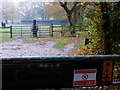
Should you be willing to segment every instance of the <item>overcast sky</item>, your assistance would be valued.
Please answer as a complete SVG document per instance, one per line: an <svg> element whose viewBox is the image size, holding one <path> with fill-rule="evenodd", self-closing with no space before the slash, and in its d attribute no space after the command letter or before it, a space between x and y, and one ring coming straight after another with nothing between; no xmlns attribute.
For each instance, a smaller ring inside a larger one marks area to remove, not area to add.
<svg viewBox="0 0 120 90"><path fill-rule="evenodd" d="M52 1L54 0L3 0L3 2L7 1L12 2L23 2L28 1L37 2L41 2L45 1L43 2Z"/></svg>
<svg viewBox="0 0 120 90"><path fill-rule="evenodd" d="M96 2L97 1L104 2L108 1L106 2L116 2L120 1L120 0L59 0L61 1L74 2ZM0 0L1 1L6 2L4 1L17 2L23 2L27 1L38 2L54 2L52 1L57 2L59 1L57 0Z"/></svg>

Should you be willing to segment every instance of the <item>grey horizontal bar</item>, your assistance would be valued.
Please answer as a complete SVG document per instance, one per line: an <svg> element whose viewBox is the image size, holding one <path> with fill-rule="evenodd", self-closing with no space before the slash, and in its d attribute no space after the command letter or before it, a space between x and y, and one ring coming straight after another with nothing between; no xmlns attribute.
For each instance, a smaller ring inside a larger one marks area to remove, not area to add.
<svg viewBox="0 0 120 90"><path fill-rule="evenodd" d="M118 82L112 82L113 85L120 85L120 81Z"/></svg>
<svg viewBox="0 0 120 90"><path fill-rule="evenodd" d="M107 59L105 60L110 59L118 59L119 58L120 60L120 55L81 55L79 56L43 56L45 57L41 56L35 56L21 57L0 57L0 60L82 60L86 59L97 60L97 59L99 60L103 60Z"/></svg>

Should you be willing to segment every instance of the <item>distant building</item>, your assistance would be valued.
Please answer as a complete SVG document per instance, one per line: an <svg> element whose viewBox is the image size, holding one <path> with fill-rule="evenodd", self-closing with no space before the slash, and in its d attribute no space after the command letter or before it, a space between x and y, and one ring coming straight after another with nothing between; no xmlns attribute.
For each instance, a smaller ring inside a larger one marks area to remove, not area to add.
<svg viewBox="0 0 120 90"><path fill-rule="evenodd" d="M37 21L37 24L42 25L49 25L53 24L54 25L58 25L69 24L69 20L65 19L61 20L59 19L55 19L55 20L51 18L52 19L48 19L44 20L46 19L41 19L40 21L40 19L35 21ZM32 24L33 19L32 21L32 19L27 19L25 20L21 20L21 24Z"/></svg>

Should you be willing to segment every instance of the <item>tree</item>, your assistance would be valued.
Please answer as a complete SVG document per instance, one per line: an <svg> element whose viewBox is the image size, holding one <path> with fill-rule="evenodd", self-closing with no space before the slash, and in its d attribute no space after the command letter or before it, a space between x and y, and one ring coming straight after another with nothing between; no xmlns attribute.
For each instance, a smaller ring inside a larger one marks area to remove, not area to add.
<svg viewBox="0 0 120 90"><path fill-rule="evenodd" d="M70 27L69 29L72 35L76 32L75 31L74 27L77 23L78 25L79 20L83 20L78 18L80 18L81 15L82 17L82 9L84 5L79 2L63 2L59 0L57 1L59 2L52 2L45 5L44 8L46 15L52 16L54 19L68 19L70 24L69 23Z"/></svg>
<svg viewBox="0 0 120 90"><path fill-rule="evenodd" d="M6 24L7 22L7 20L11 20L13 24L13 20L21 18L20 17L20 16L17 11L16 8L15 4L12 2L3 2L2 5L2 17L5 21L6 19Z"/></svg>
<svg viewBox="0 0 120 90"><path fill-rule="evenodd" d="M76 10L77 10L78 5L77 7L78 2L75 2L72 8L70 10L67 6L69 5L68 4L67 2L62 2L59 0L60 5L63 7L67 14L68 20L69 18L70 26L73 26L72 17L73 12Z"/></svg>
<svg viewBox="0 0 120 90"><path fill-rule="evenodd" d="M87 38L90 38L92 43L88 44L86 49L84 48L81 50L79 50L79 54L80 53L84 51L87 53L85 54L99 54L97 55L102 54L120 54L120 37L119 39L120 33L120 2L91 2L93 3L88 3L86 7L85 6L83 13L84 11L83 26L84 24L83 29L88 30L88 33Z"/></svg>
<svg viewBox="0 0 120 90"><path fill-rule="evenodd" d="M110 54L117 53L116 50L116 45L118 49L119 46L120 47L120 37L119 39L120 31L120 26L117 24L120 24L120 17L119 19L120 13L119 15L120 11L120 2L114 3L101 2L100 4L101 6L102 18L103 22L102 27L104 34L104 46L105 54ZM120 53L120 48L119 50Z"/></svg>
<svg viewBox="0 0 120 90"><path fill-rule="evenodd" d="M2 20L2 2L0 2L0 20Z"/></svg>
<svg viewBox="0 0 120 90"><path fill-rule="evenodd" d="M37 19L42 18L43 19L48 17L44 14L43 6L45 4L42 2L20 2L17 9L20 14L21 14L24 19Z"/></svg>
<svg viewBox="0 0 120 90"><path fill-rule="evenodd" d="M70 24L70 28L72 36L74 33L75 35L75 31L74 27L78 22L79 20L83 20L78 18L82 17L83 11L82 13L82 9L87 5L87 3L83 4L85 3L77 2L62 2L59 0L58 0L60 4L61 7L63 7L66 13Z"/></svg>
<svg viewBox="0 0 120 90"><path fill-rule="evenodd" d="M112 22L112 27L113 31L112 33L113 37L112 35L113 41L113 48L112 46L113 51L112 49L113 53L117 53L120 54L120 37L119 39L120 33L120 2L116 2L112 4L114 5L114 7L113 11L114 10L112 13L111 22L112 20L111 24Z"/></svg>
<svg viewBox="0 0 120 90"><path fill-rule="evenodd" d="M58 2L50 2L44 5L44 11L46 15L51 17L55 19L67 19L66 13L62 7L60 6Z"/></svg>

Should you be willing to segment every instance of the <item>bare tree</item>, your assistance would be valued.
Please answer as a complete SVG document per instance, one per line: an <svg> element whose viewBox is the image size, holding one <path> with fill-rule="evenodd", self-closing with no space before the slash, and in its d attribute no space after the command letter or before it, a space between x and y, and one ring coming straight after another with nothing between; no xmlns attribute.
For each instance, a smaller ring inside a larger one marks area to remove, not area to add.
<svg viewBox="0 0 120 90"><path fill-rule="evenodd" d="M21 14L24 19L33 19L40 18L44 19L46 17L44 13L43 8L44 3L42 2L20 2L18 6L18 9L17 9L20 14Z"/></svg>
<svg viewBox="0 0 120 90"><path fill-rule="evenodd" d="M78 11L76 10L81 9L82 9L82 5L77 5L81 2L63 2L59 0L58 0L61 7L63 7L67 15L70 25L71 34L73 35L75 32L75 31L74 27L77 22L78 17L76 17L76 14L81 14L76 12ZM69 8L69 3L72 3L72 6L71 4Z"/></svg>
<svg viewBox="0 0 120 90"><path fill-rule="evenodd" d="M20 17L18 11L17 13L16 5L12 2L3 2L2 5L2 17L6 22L7 24L7 20L11 20L13 24L13 20L21 18Z"/></svg>

